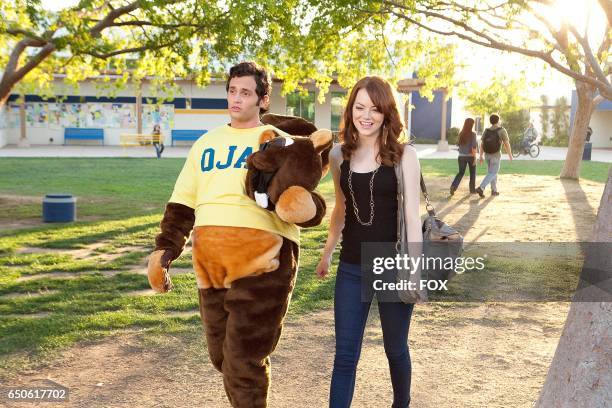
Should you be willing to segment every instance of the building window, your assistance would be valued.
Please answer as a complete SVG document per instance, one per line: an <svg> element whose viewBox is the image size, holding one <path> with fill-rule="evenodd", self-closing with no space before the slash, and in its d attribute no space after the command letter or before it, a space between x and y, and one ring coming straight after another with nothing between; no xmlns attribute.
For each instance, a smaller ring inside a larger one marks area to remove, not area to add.
<svg viewBox="0 0 612 408"><path fill-rule="evenodd" d="M344 107L343 106L344 99L346 96L346 92L331 92L331 128L332 132L338 132L340 128Z"/></svg>
<svg viewBox="0 0 612 408"><path fill-rule="evenodd" d="M305 95L296 91L286 96L286 114L289 115L301 117L313 123L315 122L315 95L314 91L310 91Z"/></svg>

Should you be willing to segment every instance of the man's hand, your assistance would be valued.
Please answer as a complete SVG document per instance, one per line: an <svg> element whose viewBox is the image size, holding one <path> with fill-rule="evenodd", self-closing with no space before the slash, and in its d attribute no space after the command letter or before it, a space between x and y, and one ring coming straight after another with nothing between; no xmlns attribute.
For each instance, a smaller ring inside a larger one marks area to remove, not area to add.
<svg viewBox="0 0 612 408"><path fill-rule="evenodd" d="M148 269L147 273L149 282L152 289L159 293L164 293L173 289L173 285L171 281L169 273L168 273L171 262L176 258L171 250L160 249L155 251L149 256Z"/></svg>

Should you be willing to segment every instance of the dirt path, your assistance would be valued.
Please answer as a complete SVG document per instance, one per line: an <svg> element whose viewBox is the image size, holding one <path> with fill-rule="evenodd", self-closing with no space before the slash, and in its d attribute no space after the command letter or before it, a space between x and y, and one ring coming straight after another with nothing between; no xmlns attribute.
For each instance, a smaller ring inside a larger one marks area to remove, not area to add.
<svg viewBox="0 0 612 408"><path fill-rule="evenodd" d="M426 305L418 308L411 325L410 343L413 368L412 396L415 407L530 407L541 386L558 340L567 311L568 304L547 303L476 305L471 307L443 308L438 305ZM142 343L136 334L124 335L98 342L75 346L52 365L11 380L11 386L32 384L36 379L50 379L70 388L70 402L60 406L79 407L189 407L197 405L207 407L227 407L221 377L210 365L203 343L197 332L187 338L168 339L170 345L153 346ZM333 316L332 311L322 311L288 322L279 346L272 359L273 379L270 407L285 408L326 406L334 351ZM391 389L377 311L373 308L365 334L353 407L382 407L391 405Z"/></svg>
<svg viewBox="0 0 612 408"><path fill-rule="evenodd" d="M433 200L436 204L436 210L441 217L460 231L468 242L477 241L483 242L536 241L571 242L589 240L605 184L584 180L579 181L565 180L550 176L512 175L503 175L498 177L499 196L493 198L488 187L484 199L468 194L467 180L463 180L460 190L456 192L454 197L449 199L448 190L451 180L437 178L428 183L433 186L427 189L433 192Z"/></svg>
<svg viewBox="0 0 612 408"><path fill-rule="evenodd" d="M560 335L569 305L565 303L489 303L485 304L459 304L453 307L436 304L418 306L411 324L410 341L413 368L412 395L414 407L532 407L542 385ZM153 346L135 333L122 334L98 342L75 345L49 366L19 375L7 385L25 385L48 378L70 388L71 401L60 406L83 407L227 407L220 375L210 365L198 326L191 334L179 337L163 337L164 346ZM444 219L462 231L468 241L578 241L589 237L603 188L602 184L587 181L563 182L552 177L516 176L500 176L500 197L480 199L461 190L449 201L446 195L448 180L434 179L428 183L438 210ZM326 407L334 350L333 311L325 310L287 322L283 336L273 357L271 407ZM353 407L390 407L392 393L377 312L374 305L364 338Z"/></svg>
<svg viewBox="0 0 612 408"><path fill-rule="evenodd" d="M468 185L468 177L464 177L459 189L453 197L449 197L449 188L452 178L430 177L426 179L429 195L438 215L461 232L467 242L491 242L536 241L571 242L589 240L599 204L605 184L586 180L577 181L569 180L561 180L557 177L524 175L499 175L498 180L499 196L491 197L489 187L485 192L485 198L481 199L475 194L469 194ZM328 199L327 217L331 214L334 203ZM421 214L425 215L425 202L421 197Z"/></svg>

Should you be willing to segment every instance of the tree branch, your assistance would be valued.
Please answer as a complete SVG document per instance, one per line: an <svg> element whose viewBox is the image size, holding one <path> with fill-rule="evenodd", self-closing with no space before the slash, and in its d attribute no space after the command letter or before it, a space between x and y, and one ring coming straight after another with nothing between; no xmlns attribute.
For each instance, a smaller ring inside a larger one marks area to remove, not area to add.
<svg viewBox="0 0 612 408"><path fill-rule="evenodd" d="M101 20L93 27L89 31L92 36L95 37L99 36L103 30L107 28L113 24L114 20L123 15L135 10L139 7L139 2L138 0L125 6L118 8L113 9Z"/></svg>
<svg viewBox="0 0 612 408"><path fill-rule="evenodd" d="M101 59L107 59L118 55L131 53L140 52L148 50L156 50L171 46L175 42L173 41L171 42L163 43L155 46L145 45L144 46L128 48L120 50L116 50L111 52L105 53L98 53L94 51L86 51L82 53L93 57Z"/></svg>
<svg viewBox="0 0 612 408"><path fill-rule="evenodd" d="M461 33L454 31L444 31L432 28L418 21L403 14L394 11L390 11L390 13L415 25L433 33L446 36L456 36L460 38L482 46L488 47L489 44Z"/></svg>
<svg viewBox="0 0 612 408"><path fill-rule="evenodd" d="M31 32L24 29L18 28L8 28L5 32L10 35L17 36L22 36L28 39L33 40L28 46L37 46L41 47L45 45L48 41L41 37Z"/></svg>
<svg viewBox="0 0 612 408"><path fill-rule="evenodd" d="M607 17L607 19L608 27L612 25L612 3L608 0L599 0L599 3L604 11Z"/></svg>
<svg viewBox="0 0 612 408"><path fill-rule="evenodd" d="M563 24L560 30L556 30L548 20L540 13L532 7L528 6L528 10L538 18L538 20L544 24L553 38L556 42L556 48L565 56L569 66L572 70L576 72L580 72L580 68L577 63L572 63L573 58L570 52L567 34L567 26Z"/></svg>
<svg viewBox="0 0 612 408"><path fill-rule="evenodd" d="M28 39L23 39L16 44L9 57L3 73L2 79L0 83L2 83L6 80L10 79L17 67L18 62L21 55L28 45Z"/></svg>
<svg viewBox="0 0 612 408"><path fill-rule="evenodd" d="M494 11L503 7L510 2L503 2L495 6L489 6L485 8L472 7L459 4L454 2L450 3L448 2L440 1L436 3L436 6L442 6L442 9L454 8L458 10L470 13L482 13L480 12L488 13Z"/></svg>
<svg viewBox="0 0 612 408"><path fill-rule="evenodd" d="M507 29L507 27L498 25L491 22L485 18L483 18L480 14L476 14L477 18L485 24L490 27L496 29L503 30Z"/></svg>
<svg viewBox="0 0 612 408"><path fill-rule="evenodd" d="M607 23L606 32L609 33L608 35L606 35L599 48L597 53L598 59L603 61L604 55L604 53L608 52L609 53L610 52L610 48L612 44L612 35L610 35L611 32L612 34L612 24Z"/></svg>
<svg viewBox="0 0 612 408"><path fill-rule="evenodd" d="M549 52L538 51L519 47L499 41L484 33L469 27L466 23L441 14L417 9L416 12L430 18L438 19L447 22L456 27L460 27L468 33L472 33L475 37L455 31L446 31L438 30L419 22L405 14L393 11L390 11L398 17L415 24L420 27L434 33L449 36L455 36L478 45L494 49L513 52L530 57L542 60L557 70L574 79L598 88L603 95L612 98L612 86L597 79L565 67L555 60ZM386 0L382 1L386 5L411 12L411 9L394 1Z"/></svg>
<svg viewBox="0 0 612 408"><path fill-rule="evenodd" d="M127 21L123 21L113 22L107 26L110 27L123 27L127 26L142 27L148 26L153 27L168 29L181 28L185 27L192 28L204 28L205 26L197 24L189 23L165 24L161 24L143 20L129 20ZM97 23L101 22L103 20L97 19L87 18L86 21Z"/></svg>
<svg viewBox="0 0 612 408"><path fill-rule="evenodd" d="M56 48L55 44L51 43L47 43L37 54L32 57L20 68L12 73L8 78L11 83L16 83L24 77L28 73L37 66L48 56L53 52ZM6 70L5 75L9 72ZM4 82L4 78L3 76L2 82ZM17 56L17 61L19 58Z"/></svg>
<svg viewBox="0 0 612 408"><path fill-rule="evenodd" d="M597 60L592 51L589 43L587 37L581 36L573 26L568 27L572 33L582 47L587 61L591 68L593 72L599 80L609 85L611 84L608 79L602 70L600 64Z"/></svg>
<svg viewBox="0 0 612 408"><path fill-rule="evenodd" d="M5 100L13 86L57 49L56 41L51 38L54 31L48 31L44 34L50 39L43 38L18 27L14 27L5 30L9 35L26 37L16 43L9 57L0 81L0 101ZM103 3L96 11L100 11L108 6L108 14L87 31L94 38L100 37L102 31L114 25L116 19L140 8L142 4L141 0L135 0L121 7L113 7L110 0ZM83 53L102 59L125 53L143 51L147 49L158 49L171 46L173 42L167 42L154 46L148 45L122 50L113 51L105 54L92 51ZM41 49L25 63L22 67L18 68L19 60L27 47L36 47ZM163 5L175 4L181 0L166 0L159 3ZM83 14L81 18L87 18ZM167 27L171 29L179 27ZM78 8L73 10L79 12Z"/></svg>

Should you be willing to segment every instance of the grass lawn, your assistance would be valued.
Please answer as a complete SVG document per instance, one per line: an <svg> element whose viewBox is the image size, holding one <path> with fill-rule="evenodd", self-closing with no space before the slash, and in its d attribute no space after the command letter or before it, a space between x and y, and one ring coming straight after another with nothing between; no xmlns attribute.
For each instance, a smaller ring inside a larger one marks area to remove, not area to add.
<svg viewBox="0 0 612 408"><path fill-rule="evenodd" d="M500 174L523 174L536 175L559 176L563 165L563 161L537 160L515 160L510 162L504 157L501 164ZM428 159L420 161L424 176L428 175L437 176L453 176L457 171L457 161L450 159ZM608 171L610 164L601 162L583 161L581 165L581 178L598 182L605 183L607 179ZM487 167L479 165L477 169L479 175L484 175Z"/></svg>
<svg viewBox="0 0 612 408"><path fill-rule="evenodd" d="M200 324L198 315L181 313L198 310L195 280L191 273L183 273L172 277L176 290L166 295L142 296L134 292L149 289L146 277L129 271L144 267L143 260L150 251L163 211L183 162L183 159L128 159L124 158L80 159L55 158L51 159L1 158L0 163L0 292L0 356L9 356L0 360L0 368L8 369L67 346L77 341L111 334L118 330L132 329L155 333L179 333L188 331ZM327 224L303 231L299 275L290 310L291 317L332 305L334 278L321 281L314 278L313 271L327 234ZM41 211L41 198L44 193L68 192L78 197L78 222L21 228L1 227L20 220L39 220ZM548 161L516 161L503 163L501 172L557 176L563 163ZM424 176L453 176L457 168L455 160L421 160ZM604 183L610 164L585 161L582 166L583 178ZM327 198L331 197L333 189L329 174L318 188ZM175 262L174 267L190 268L190 259L184 255ZM87 256L77 256L78 249L87 248Z"/></svg>

